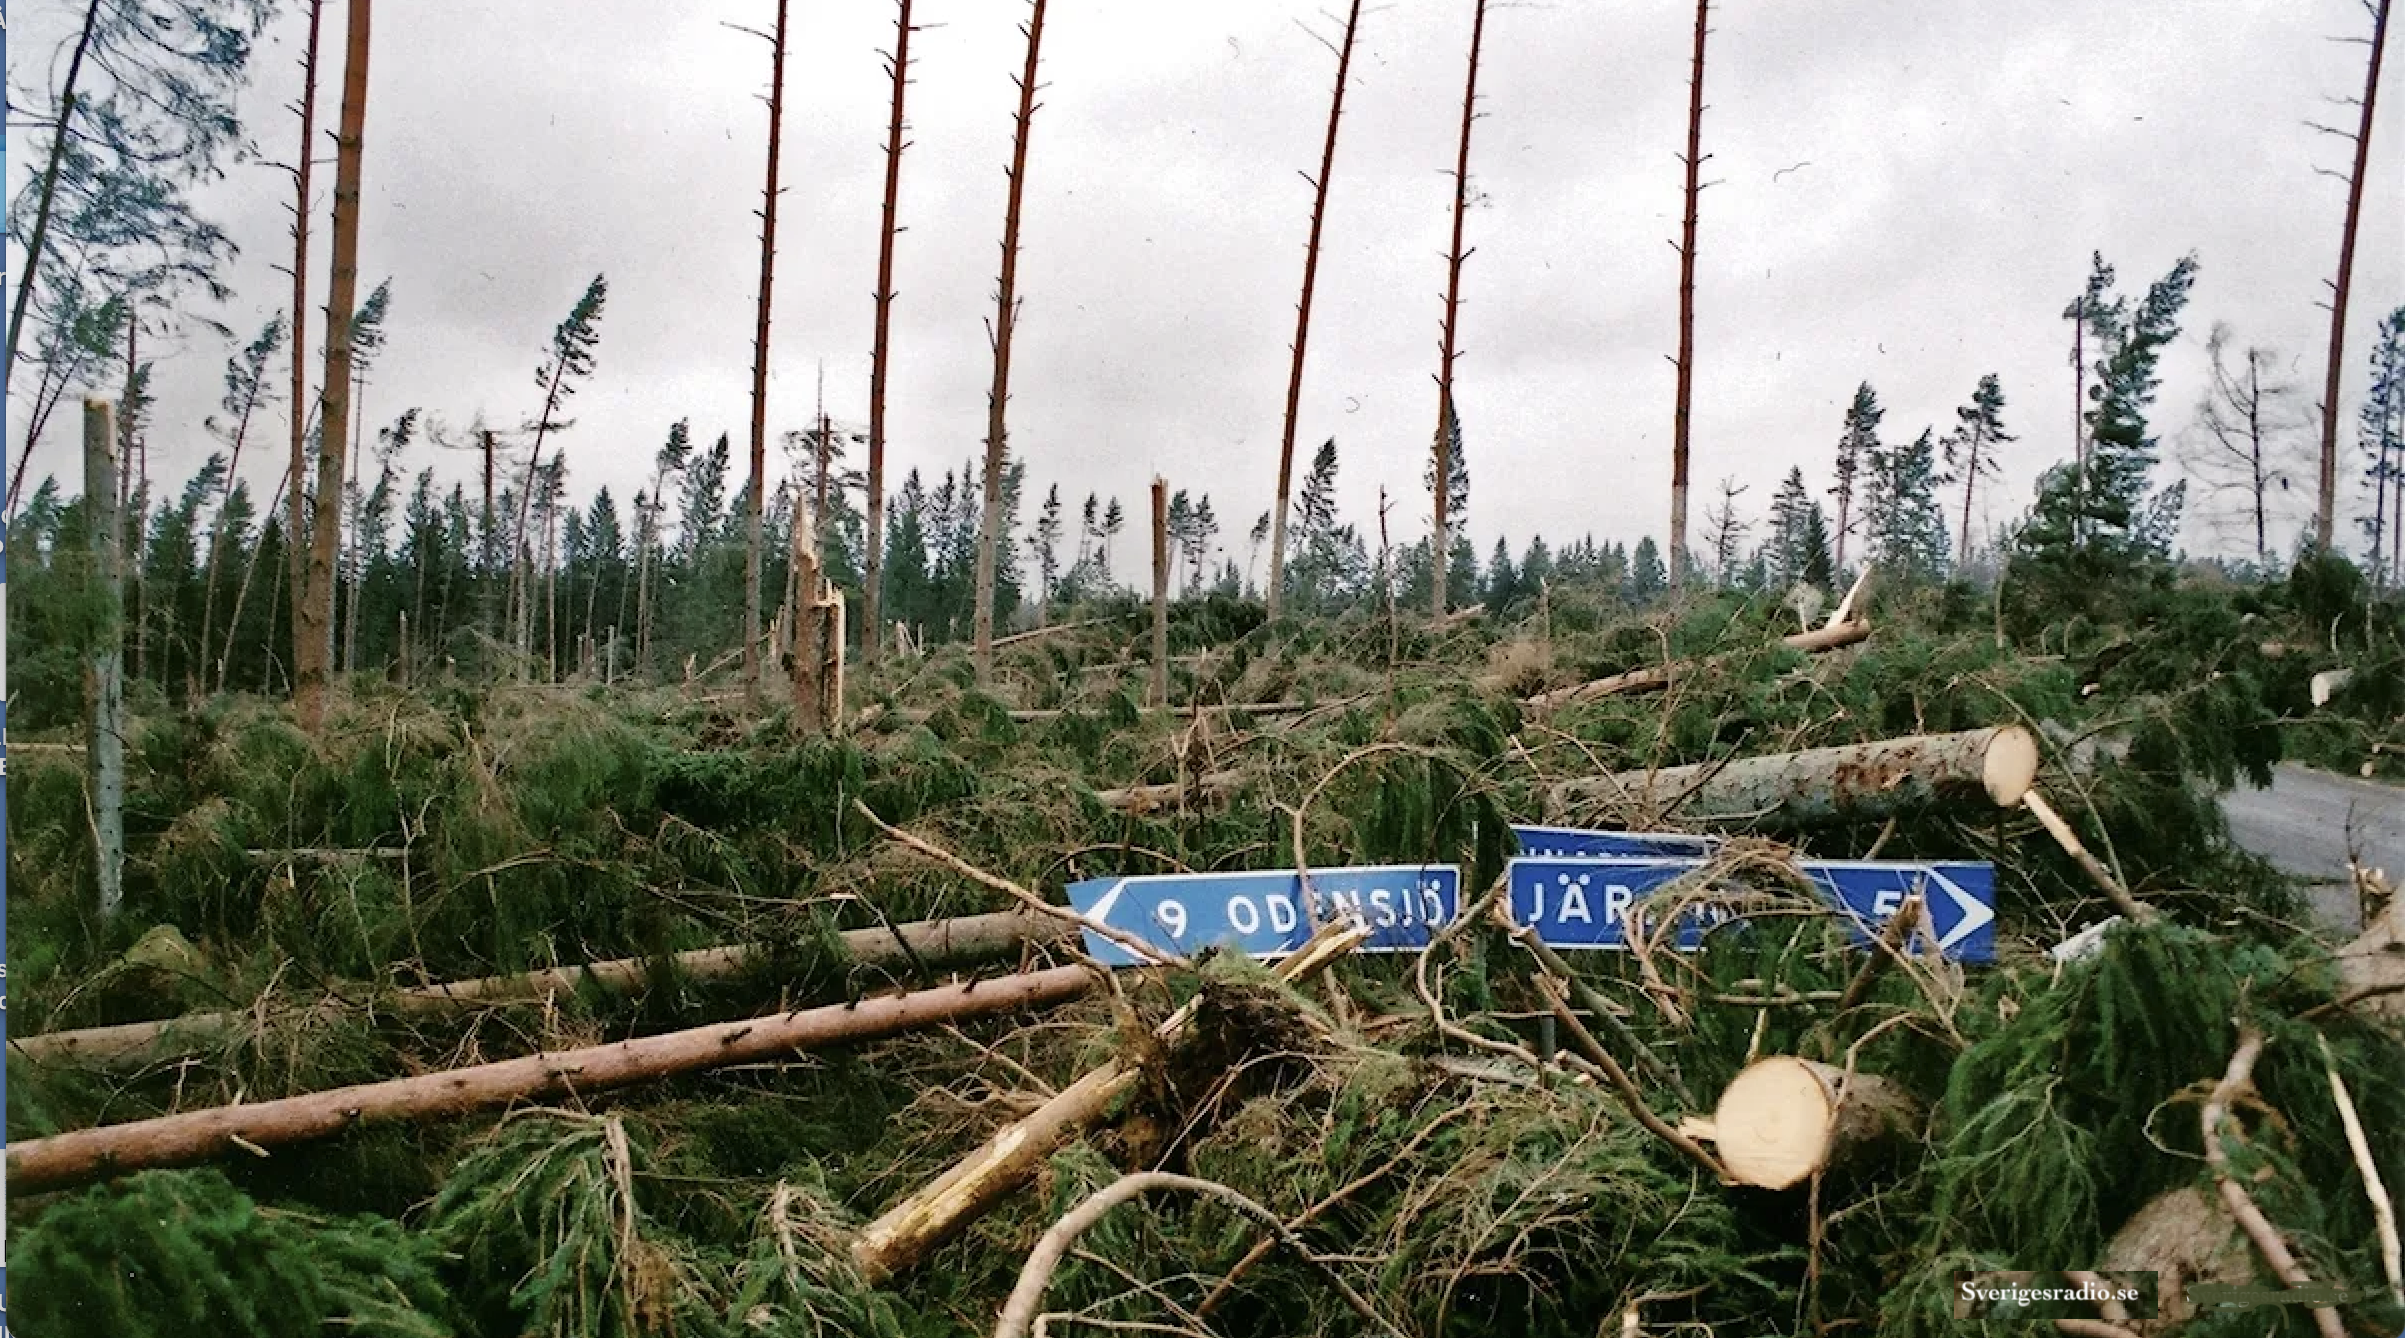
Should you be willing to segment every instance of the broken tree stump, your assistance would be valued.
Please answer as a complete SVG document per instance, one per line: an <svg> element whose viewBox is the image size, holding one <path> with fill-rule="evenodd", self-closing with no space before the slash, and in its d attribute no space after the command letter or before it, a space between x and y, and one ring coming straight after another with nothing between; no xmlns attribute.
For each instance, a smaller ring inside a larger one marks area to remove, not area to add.
<svg viewBox="0 0 2405 1338"><path fill-rule="evenodd" d="M1087 967L1073 966L716 1025L270 1101L224 1106L9 1144L6 1154L7 1186L16 1193L57 1191L140 1170L205 1163L238 1149L256 1151L334 1135L353 1128L443 1117L553 1095L588 1096L598 1091L736 1064L774 1061L789 1053L885 1036L941 1022L1055 1004L1079 997L1094 987L1098 976Z"/></svg>
<svg viewBox="0 0 2405 1338"><path fill-rule="evenodd" d="M1090 1072L1030 1114L1000 1130L966 1158L864 1227L852 1245L853 1260L871 1286L917 1264L942 1242L1032 1179L1050 1157L1099 1123L1142 1076L1139 1062L1115 1060ZM1368 932L1357 920L1332 923L1274 969L1277 979L1291 985L1311 978L1361 942ZM1155 1028L1154 1038L1165 1047L1185 1033L1198 1007L1191 1001Z"/></svg>
<svg viewBox="0 0 2405 1338"><path fill-rule="evenodd" d="M949 968L1009 956L1027 945L1070 937L1071 925L1019 910L842 932L836 936L844 958L856 966ZM209 1050L261 1021L259 1012L247 1009L189 1014L173 1018L9 1037L9 1053L38 1064L72 1064L112 1070ZM652 979L656 958L626 958L511 975L493 976L407 988L382 1002L405 1015L429 1015L562 996L588 987L617 993L632 990ZM772 960L777 948L768 944L738 944L677 953L666 959L673 971L693 979L723 979Z"/></svg>
<svg viewBox="0 0 2405 1338"><path fill-rule="evenodd" d="M1533 709L1545 710L1616 695L1662 690L1677 680L1725 662L1744 652L1734 652L1643 667L1570 687L1538 693L1523 700ZM1853 619L1843 623L1786 636L1780 644L1807 653L1819 653L1862 642L1871 635L1871 623L1862 619Z"/></svg>
<svg viewBox="0 0 2405 1338"><path fill-rule="evenodd" d="M1888 1079L1792 1056L1768 1056L1746 1067L1722 1093L1711 1122L1711 1136L1732 1182L1773 1190L1790 1188L1819 1173L1855 1163L1900 1139L1917 1134L1924 1116L1920 1102L1908 1091Z"/></svg>
<svg viewBox="0 0 2405 1338"><path fill-rule="evenodd" d="M1556 811L1599 802L1688 824L1787 829L1886 816L1922 806L1984 802L1997 807L2017 806L2035 781L2039 754L2034 736L2017 725L1948 734L1923 735L1646 771L1632 771L1562 782L1550 792Z"/></svg>

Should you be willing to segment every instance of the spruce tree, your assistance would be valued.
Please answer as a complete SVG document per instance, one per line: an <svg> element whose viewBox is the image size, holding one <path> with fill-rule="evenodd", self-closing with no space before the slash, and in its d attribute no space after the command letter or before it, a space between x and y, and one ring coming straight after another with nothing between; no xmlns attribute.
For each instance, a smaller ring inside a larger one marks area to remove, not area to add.
<svg viewBox="0 0 2405 1338"><path fill-rule="evenodd" d="M1667 575L1659 550L1653 538L1648 535L1641 538L1629 560L1628 593L1632 602L1641 605L1649 603L1660 595L1666 587Z"/></svg>
<svg viewBox="0 0 2405 1338"><path fill-rule="evenodd" d="M1843 430L1837 446L1832 494L1837 503L1835 565L1844 567L1846 539L1858 526L1857 502L1858 478L1881 448L1878 433L1884 412L1867 380L1858 387L1846 413Z"/></svg>
<svg viewBox="0 0 2405 1338"><path fill-rule="evenodd" d="M2358 444L2369 459L2364 477L2373 494L2373 507L2362 523L2368 543L2369 566L2386 585L2399 581L2401 558L2405 558L2405 306L2400 306L2381 321L2370 356L2370 383L2359 413Z"/></svg>
<svg viewBox="0 0 2405 1338"><path fill-rule="evenodd" d="M1942 576L1948 563L1946 527L1937 494L1936 445L1933 430L1925 429L1911 444L1884 449L1876 456L1876 487L1870 491L1877 505L1865 518L1872 553L1887 570L1921 578Z"/></svg>

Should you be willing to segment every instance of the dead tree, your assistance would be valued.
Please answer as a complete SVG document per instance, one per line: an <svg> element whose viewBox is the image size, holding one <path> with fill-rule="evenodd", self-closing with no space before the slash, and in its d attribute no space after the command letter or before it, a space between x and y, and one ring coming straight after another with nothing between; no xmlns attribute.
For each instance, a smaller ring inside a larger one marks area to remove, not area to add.
<svg viewBox="0 0 2405 1338"><path fill-rule="evenodd" d="M975 581L974 664L978 684L986 684L991 672L997 551L1000 540L1003 477L1007 448L1006 408L1016 308L1015 285L1027 151L1033 115L1046 0L1033 0L1030 21L1022 27L1027 39L1024 71L1017 81L1020 93L1008 187L995 323L990 333L994 359L983 481L983 502Z"/></svg>
<svg viewBox="0 0 2405 1338"><path fill-rule="evenodd" d="M883 571L885 410L890 351L890 310L893 298L893 271L901 161L906 146L905 102L908 79L912 0L898 0L897 40L887 63L893 87L880 239L870 391L865 544L863 662L872 669L879 661L882 636L882 577Z"/></svg>
<svg viewBox="0 0 2405 1338"><path fill-rule="evenodd" d="M749 699L757 703L761 685L760 658L764 495L767 433L767 396L781 140L782 95L789 0L778 0L774 34L762 34L772 47L772 78L768 96L769 126L762 221L760 275L758 285L749 451L750 483L746 496L745 610L742 657L745 686Z"/></svg>
<svg viewBox="0 0 2405 1338"><path fill-rule="evenodd" d="M2374 17L2365 87L2359 102L2359 127L2351 133L2316 124L2313 128L2352 141L2355 156L2347 179L2348 197L2336 276L2332 283L2331 328L2323 410L2314 544L2319 552L2330 553L2334 541L2338 426L2345 339L2345 325L2367 164L2390 5L2389 0L2364 0Z"/></svg>
<svg viewBox="0 0 2405 1338"><path fill-rule="evenodd" d="M287 513L286 551L297 667L301 657L296 643L303 627L302 604L307 586L307 445L308 393L306 347L308 268L315 99L324 0L311 0L302 65L304 86L297 107L301 123L300 149L292 169L295 185L293 212L292 327L288 477L285 486Z"/></svg>
<svg viewBox="0 0 2405 1338"><path fill-rule="evenodd" d="M1710 0L1698 0L1694 35L1687 138L1684 156L1685 182L1682 239L1677 248L1680 256L1680 329L1676 373L1668 572L1674 589L1688 579L1686 542L1693 375L1695 262L1701 165L1701 128L1704 109L1703 92Z"/></svg>
<svg viewBox="0 0 2405 1338"><path fill-rule="evenodd" d="M2291 482L2287 468L2289 452L2282 442L2291 424L2280 404L2294 389L2268 374L2276 371L2276 354L2259 346L2245 349L2242 367L2233 369L2224 361L2231 333L2227 326L2217 324L2208 339L2208 388L2197 409L2194 431L2182 445L2183 464L2211 494L2235 494L2240 504L2242 526L2251 535L2256 562L2268 568L2271 558L2268 529L2274 494L2287 492Z"/></svg>
<svg viewBox="0 0 2405 1338"><path fill-rule="evenodd" d="M1352 0L1336 54L1338 58L1320 169L1313 181L1314 193L1298 307L1287 399L1282 431L1276 495L1272 510L1271 559L1265 596L1267 615L1273 622L1280 614L1292 472L1309 328L1326 209L1352 55L1362 6L1360 0Z"/></svg>
<svg viewBox="0 0 2405 1338"><path fill-rule="evenodd" d="M1431 541L1432 615L1441 619L1447 611L1447 576L1450 534L1448 513L1451 491L1451 428L1454 422L1454 368L1458 353L1457 334L1462 269L1467 256L1464 247L1464 226L1468 200L1468 168L1487 0L1473 0L1473 19L1455 177L1454 203L1448 264L1448 280L1440 352L1438 412L1433 442L1434 476L1433 524Z"/></svg>
<svg viewBox="0 0 2405 1338"><path fill-rule="evenodd" d="M97 642L91 649L86 668L86 753L99 914L104 921L114 915L121 901L124 857L124 695L122 589L123 548L116 479L121 470L111 404L101 399L85 401L83 435L86 505L90 512L88 544L93 575L103 610Z"/></svg>
<svg viewBox="0 0 2405 1338"><path fill-rule="evenodd" d="M332 259L327 317L327 347L315 517L310 539L306 591L295 612L295 703L302 728L315 734L323 725L330 674L335 546L339 538L352 376L351 319L356 299L361 169L368 80L372 0L349 0L345 81L338 140L337 176L332 215Z"/></svg>
<svg viewBox="0 0 2405 1338"><path fill-rule="evenodd" d="M1167 612L1170 581L1170 553L1168 537L1167 480L1157 477L1151 483L1152 587L1152 649L1147 704L1157 708L1167 706L1168 663Z"/></svg>

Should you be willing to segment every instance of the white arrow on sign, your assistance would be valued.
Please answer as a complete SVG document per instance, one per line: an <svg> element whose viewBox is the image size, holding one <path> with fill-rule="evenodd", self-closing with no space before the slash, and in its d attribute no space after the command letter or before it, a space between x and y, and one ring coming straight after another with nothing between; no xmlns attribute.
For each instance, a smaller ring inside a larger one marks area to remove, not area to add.
<svg viewBox="0 0 2405 1338"><path fill-rule="evenodd" d="M1927 875L1952 898L1960 917L1956 926L1941 939L1938 945L1941 951L1952 948L1994 919L1994 911L1932 867Z"/></svg>

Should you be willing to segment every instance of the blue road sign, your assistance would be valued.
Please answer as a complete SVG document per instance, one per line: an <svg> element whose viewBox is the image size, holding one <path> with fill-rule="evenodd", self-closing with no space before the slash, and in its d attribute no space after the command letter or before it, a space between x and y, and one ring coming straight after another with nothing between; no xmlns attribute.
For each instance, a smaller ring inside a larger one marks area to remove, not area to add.
<svg viewBox="0 0 2405 1338"><path fill-rule="evenodd" d="M1922 891L1942 953L1950 959L1979 964L1994 960L1994 871L1991 864L1847 861L1806 861L1799 867L1833 903L1849 914L1858 943L1871 940L1914 890ZM1627 917L1632 904L1703 862L1694 858L1523 858L1512 860L1509 867L1510 908L1516 923L1534 928L1546 944L1563 949L1623 949ZM1680 925L1677 940L1681 947L1694 947L1715 917L1707 913L1701 921Z"/></svg>
<svg viewBox="0 0 2405 1338"><path fill-rule="evenodd" d="M1233 946L1260 960L1282 956L1299 949L1311 936L1310 917L1304 913L1301 877L1293 869L1221 873L1136 876L1087 880L1071 884L1067 890L1072 907L1088 919L1185 957L1211 945ZM1308 878L1321 920L1349 912L1360 916L1371 932L1359 951L1413 951L1427 945L1435 930L1459 915L1461 874L1456 866L1403 865L1313 869ZM1098 962L1115 967L1150 964L1123 945L1089 929L1085 933L1086 951Z"/></svg>
<svg viewBox="0 0 2405 1338"><path fill-rule="evenodd" d="M1647 833L1516 825L1511 827L1521 856L1535 858L1636 857L1696 857L1706 855L1717 847L1718 838L1680 833Z"/></svg>

